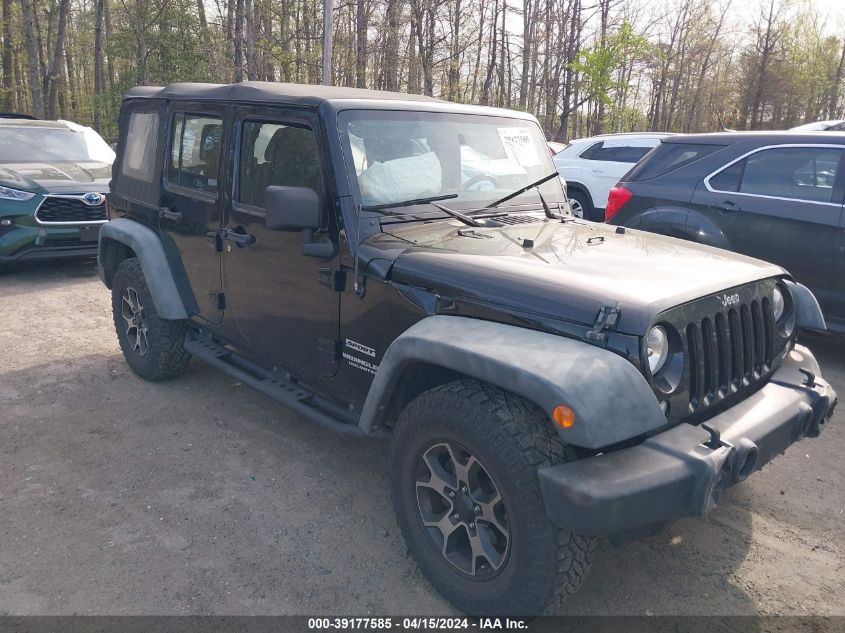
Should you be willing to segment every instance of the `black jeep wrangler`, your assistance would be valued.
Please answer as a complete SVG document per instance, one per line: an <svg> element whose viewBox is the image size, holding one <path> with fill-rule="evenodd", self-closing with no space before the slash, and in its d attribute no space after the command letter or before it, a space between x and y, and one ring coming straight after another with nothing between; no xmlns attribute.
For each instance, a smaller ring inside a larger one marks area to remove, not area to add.
<svg viewBox="0 0 845 633"><path fill-rule="evenodd" d="M133 89L125 95L109 202L114 219L99 231L99 275L112 292L115 326L126 361L140 377L155 381L180 375L195 355L321 423L357 432L392 434L392 501L409 549L432 584L457 607L469 613L537 614L579 586L590 564L597 537L647 534L676 517L703 514L714 506L722 489L746 478L800 438L818 435L837 401L810 351L795 344L798 326L825 327L815 297L777 266L732 253L620 227L592 224L572 217L537 121L528 114L448 103L423 97L337 88L248 82L235 85L176 85Z"/></svg>

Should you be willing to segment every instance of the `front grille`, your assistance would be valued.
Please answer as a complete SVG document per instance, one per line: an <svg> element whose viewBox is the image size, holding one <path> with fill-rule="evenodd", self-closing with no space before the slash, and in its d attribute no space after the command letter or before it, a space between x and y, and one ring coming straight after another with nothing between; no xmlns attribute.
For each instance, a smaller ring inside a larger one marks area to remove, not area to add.
<svg viewBox="0 0 845 633"><path fill-rule="evenodd" d="M85 204L81 199L73 198L49 197L48 195L37 210L36 217L41 223L92 222L101 222L108 219L105 203L93 206Z"/></svg>
<svg viewBox="0 0 845 633"><path fill-rule="evenodd" d="M545 216L521 215L507 215L509 216L496 217L491 219L497 222L508 225L526 224L539 222L543 220Z"/></svg>
<svg viewBox="0 0 845 633"><path fill-rule="evenodd" d="M707 316L688 324L685 331L686 345L689 362L689 413L694 414L755 383L771 371L774 354L774 321L771 303L768 297L757 297L747 302Z"/></svg>

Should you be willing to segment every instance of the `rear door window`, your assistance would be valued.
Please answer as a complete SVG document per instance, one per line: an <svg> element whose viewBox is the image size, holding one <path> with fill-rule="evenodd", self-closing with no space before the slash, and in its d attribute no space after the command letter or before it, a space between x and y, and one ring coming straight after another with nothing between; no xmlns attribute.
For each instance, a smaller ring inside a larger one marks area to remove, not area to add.
<svg viewBox="0 0 845 633"><path fill-rule="evenodd" d="M582 159L598 161L620 162L635 164L653 148L649 146L613 145L606 144L603 140L591 146L580 155Z"/></svg>
<svg viewBox="0 0 845 633"><path fill-rule="evenodd" d="M179 113L175 115L168 172L168 180L171 184L204 193L217 193L223 131L222 120L218 117L197 114Z"/></svg>
<svg viewBox="0 0 845 633"><path fill-rule="evenodd" d="M705 157L724 147L723 145L687 143L662 142L648 158L635 166L625 179L631 181L639 181L652 179L688 165Z"/></svg>
<svg viewBox="0 0 845 633"><path fill-rule="evenodd" d="M735 192L761 196L820 202L832 202L834 185L839 169L842 150L828 147L778 147L758 151L722 170L709 180L710 188L718 191Z"/></svg>

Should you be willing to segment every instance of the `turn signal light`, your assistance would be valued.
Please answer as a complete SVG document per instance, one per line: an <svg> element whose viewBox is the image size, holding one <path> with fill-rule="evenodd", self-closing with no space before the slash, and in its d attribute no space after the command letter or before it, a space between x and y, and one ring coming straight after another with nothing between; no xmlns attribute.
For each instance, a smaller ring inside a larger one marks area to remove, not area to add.
<svg viewBox="0 0 845 633"><path fill-rule="evenodd" d="M569 428L575 424L575 413L571 408L560 403L559 405L555 406L552 412L552 416L555 423L562 428Z"/></svg>

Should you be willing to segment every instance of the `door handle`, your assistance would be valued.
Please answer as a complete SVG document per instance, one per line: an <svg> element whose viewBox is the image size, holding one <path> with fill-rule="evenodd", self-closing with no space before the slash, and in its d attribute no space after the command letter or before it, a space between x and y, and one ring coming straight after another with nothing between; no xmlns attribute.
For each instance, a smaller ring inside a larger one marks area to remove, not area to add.
<svg viewBox="0 0 845 633"><path fill-rule="evenodd" d="M174 211L167 207L160 207L158 211L159 218L167 219L172 220L177 223L181 221L182 217L182 212Z"/></svg>
<svg viewBox="0 0 845 633"><path fill-rule="evenodd" d="M721 203L715 203L709 206L714 209L723 213L734 213L740 211L740 207L736 204L730 201L725 201Z"/></svg>
<svg viewBox="0 0 845 633"><path fill-rule="evenodd" d="M255 243L257 238L253 235L237 232L227 228L223 228L220 232L220 239L232 241L241 246Z"/></svg>

